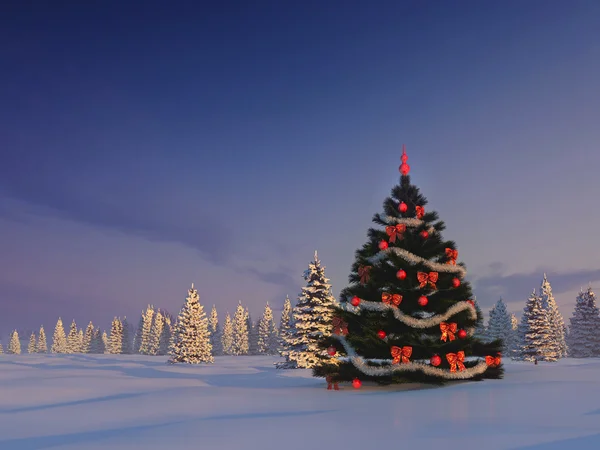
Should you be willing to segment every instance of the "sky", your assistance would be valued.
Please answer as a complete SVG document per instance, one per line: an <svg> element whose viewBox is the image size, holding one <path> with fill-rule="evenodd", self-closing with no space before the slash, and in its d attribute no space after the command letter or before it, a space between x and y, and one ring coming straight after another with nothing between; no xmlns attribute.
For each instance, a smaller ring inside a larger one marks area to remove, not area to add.
<svg viewBox="0 0 600 450"><path fill-rule="evenodd" d="M491 2L469 1L222 1L209 6L203 2L27 2L7 0L0 8L0 337L15 329L52 328L57 318L108 327L113 316L137 317L148 303L177 314L193 281L205 306L232 313L240 299L256 319L268 300L278 315L286 295L295 300L303 284L302 274L317 249L336 296L346 284L356 249L363 245L372 218L397 182L402 143L407 146L412 179L447 225L443 238L455 240L478 302L485 311L502 296L511 311L519 314L527 297L547 273L563 315L569 319L579 287L600 287L600 248L595 237L599 227L600 95L600 2L543 0Z"/></svg>

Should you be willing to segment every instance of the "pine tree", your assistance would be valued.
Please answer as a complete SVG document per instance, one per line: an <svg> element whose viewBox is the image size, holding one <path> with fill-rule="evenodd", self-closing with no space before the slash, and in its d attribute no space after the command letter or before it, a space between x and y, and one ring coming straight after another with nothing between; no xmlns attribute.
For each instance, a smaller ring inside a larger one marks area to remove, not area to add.
<svg viewBox="0 0 600 450"><path fill-rule="evenodd" d="M15 330L11 333L10 337L8 349L8 353L11 354L20 354L21 352L21 348L19 336L17 331Z"/></svg>
<svg viewBox="0 0 600 450"><path fill-rule="evenodd" d="M548 320L550 324L551 332L551 340L558 358L566 357L568 352L565 336L565 324L562 315L559 311L558 306L554 298L550 284L545 273L541 284L540 293L542 304L548 316Z"/></svg>
<svg viewBox="0 0 600 450"><path fill-rule="evenodd" d="M126 315L122 321L122 343L121 354L133 354L132 330L132 326L128 321Z"/></svg>
<svg viewBox="0 0 600 450"><path fill-rule="evenodd" d="M292 323L292 309L291 302L288 295L286 297L282 312L278 331L280 344L279 345L279 349L280 351L285 347L286 337L290 330Z"/></svg>
<svg viewBox="0 0 600 450"><path fill-rule="evenodd" d="M32 332L30 336L28 347L28 353L36 353L36 337L34 332Z"/></svg>
<svg viewBox="0 0 600 450"><path fill-rule="evenodd" d="M192 283L192 288L188 291L188 296L184 305L179 314L176 327L174 331L174 342L170 353L171 357L169 361L172 363L186 363L193 364L214 362L208 326L208 321L203 307L200 303L197 291Z"/></svg>
<svg viewBox="0 0 600 450"><path fill-rule="evenodd" d="M85 337L84 336L84 332L82 328L78 329L77 341L78 349L78 353L83 353L83 346Z"/></svg>
<svg viewBox="0 0 600 450"><path fill-rule="evenodd" d="M556 361L558 356L555 344L552 340L552 332L546 311L543 306L541 297L537 295L535 289L527 300L521 321L520 330L522 346L521 345L520 357L527 361L541 360L546 361Z"/></svg>
<svg viewBox="0 0 600 450"><path fill-rule="evenodd" d="M336 302L331 292L331 285L325 275L325 267L321 264L316 251L313 260L309 265L308 269L304 272L303 277L307 284L302 288L302 292L293 311L294 324L291 338L288 343L289 349L286 354L286 362L276 364L278 368L313 368L320 362L320 358L326 356L326 351L320 347L320 342L331 335L332 321Z"/></svg>
<svg viewBox="0 0 600 450"><path fill-rule="evenodd" d="M100 328L96 327L93 332L93 336L91 340L90 347L90 353L95 354L101 354L105 353L105 346L103 338Z"/></svg>
<svg viewBox="0 0 600 450"><path fill-rule="evenodd" d="M4 354L3 346L2 345L0 341L0 354Z"/></svg>
<svg viewBox="0 0 600 450"><path fill-rule="evenodd" d="M160 339L164 326L164 317L159 308L155 313L153 322L150 333L148 349L148 354L153 355L157 355L159 350L160 344Z"/></svg>
<svg viewBox="0 0 600 450"><path fill-rule="evenodd" d="M510 315L511 322L511 329L510 338L508 344L508 355L513 359L519 359L519 355L520 349L521 344L518 329L518 320L514 313Z"/></svg>
<svg viewBox="0 0 600 450"><path fill-rule="evenodd" d="M78 332L75 320L73 320L70 329L69 333L67 337L67 353L71 354L79 352L78 343Z"/></svg>
<svg viewBox="0 0 600 450"><path fill-rule="evenodd" d="M248 315L247 324L248 322L249 338L249 350L248 355L256 355L260 354L259 349L259 324L251 319L250 315Z"/></svg>
<svg viewBox="0 0 600 450"><path fill-rule="evenodd" d="M231 318L228 312L227 312L222 335L222 350L225 355L233 355L232 351L234 335L233 322L232 324Z"/></svg>
<svg viewBox="0 0 600 450"><path fill-rule="evenodd" d="M145 311L142 310L140 318L138 322L138 325L135 332L133 342L133 353L140 353L141 344L144 326L145 315Z"/></svg>
<svg viewBox="0 0 600 450"><path fill-rule="evenodd" d="M157 354L160 355L165 355L169 354L170 349L173 343L173 336L172 332L171 317L164 315L164 322L161 333L159 341L159 346Z"/></svg>
<svg viewBox="0 0 600 450"><path fill-rule="evenodd" d="M60 316L55 327L53 338L53 342L51 348L51 353L67 353L68 351L67 344L67 340L64 328L63 323Z"/></svg>
<svg viewBox="0 0 600 450"><path fill-rule="evenodd" d="M139 354L150 354L150 345L152 326L154 315L155 313L153 305L149 305L144 313L142 330L141 331L140 343Z"/></svg>
<svg viewBox="0 0 600 450"><path fill-rule="evenodd" d="M107 353L114 354L120 354L122 350L123 344L123 330L121 321L118 317L114 317L111 326L110 337L108 340Z"/></svg>
<svg viewBox="0 0 600 450"><path fill-rule="evenodd" d="M437 213L426 209L427 200L410 180L406 154L403 148L400 184L395 186L383 205L384 213L375 215L372 220L378 227L369 229L367 243L357 251L349 280L351 284L340 292L340 305L336 307L334 326L326 326L334 335L321 341L321 349L325 352L330 346L333 357L321 352L314 358L320 361L313 371L314 376L329 377L332 383L353 380L370 380L382 383L426 382L438 384L455 379L469 380L501 377L500 347L494 343L484 344L471 336L480 316L473 300L470 283L465 280L466 270L464 264L458 262L458 253L455 242L443 240L441 232L446 228ZM296 327L302 332L302 321L297 321Z"/></svg>
<svg viewBox="0 0 600 450"><path fill-rule="evenodd" d="M82 347L81 352L84 353L88 354L89 353L93 353L92 350L92 341L94 334L94 327L92 321L90 321L87 326L83 338Z"/></svg>
<svg viewBox="0 0 600 450"><path fill-rule="evenodd" d="M590 286L586 291L581 290L577 297L573 315L570 319L569 348L570 356L576 358L584 358L600 356L600 312L596 302L596 297Z"/></svg>
<svg viewBox="0 0 600 450"><path fill-rule="evenodd" d="M233 322L233 340L231 348L231 355L247 355L249 351L249 337L246 313L240 301L235 311Z"/></svg>
<svg viewBox="0 0 600 450"><path fill-rule="evenodd" d="M102 335L102 343L104 350L104 352L102 353L108 354L109 352L110 347L110 343L106 330L103 330Z"/></svg>
<svg viewBox="0 0 600 450"><path fill-rule="evenodd" d="M47 340L45 332L43 325L40 327L36 349L37 353L47 353L48 350L47 345Z"/></svg>
<svg viewBox="0 0 600 450"><path fill-rule="evenodd" d="M274 321L272 310L267 301L261 320L260 318L258 329L258 354L274 355L277 354L278 340L277 330Z"/></svg>
<svg viewBox="0 0 600 450"><path fill-rule="evenodd" d="M502 352L504 353L508 352L508 347L512 330L512 326L511 319L506 308L506 304L500 298L491 310L489 316L488 328L487 333L490 342L500 340L502 347Z"/></svg>
<svg viewBox="0 0 600 450"><path fill-rule="evenodd" d="M211 345L213 350L213 355L217 356L222 355L221 335L217 311L215 305L213 305L210 315L209 320L209 328Z"/></svg>

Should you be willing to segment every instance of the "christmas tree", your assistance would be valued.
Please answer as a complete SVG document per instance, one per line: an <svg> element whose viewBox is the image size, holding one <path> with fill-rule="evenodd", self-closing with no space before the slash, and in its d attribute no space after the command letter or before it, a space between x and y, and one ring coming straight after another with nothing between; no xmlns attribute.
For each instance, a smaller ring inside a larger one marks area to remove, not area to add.
<svg viewBox="0 0 600 450"><path fill-rule="evenodd" d="M521 345L520 354L520 358L527 361L543 360L544 361L555 361L559 358L555 343L547 312L544 308L541 297L537 295L534 289L527 301L523 313L520 326Z"/></svg>
<svg viewBox="0 0 600 450"><path fill-rule="evenodd" d="M569 348L571 357L578 358L596 357L600 355L600 313L596 303L596 297L590 286L586 291L581 290L576 299L576 303L573 315L570 320Z"/></svg>
<svg viewBox="0 0 600 450"><path fill-rule="evenodd" d="M327 349L327 354L313 370L315 376L327 377L330 382L351 381L357 389L365 379L382 384L412 382L442 383L446 380L469 380L501 377L500 341L484 344L473 337L475 326L481 319L481 313L473 300L470 284L464 279L466 272L464 264L459 262L455 242L442 240L441 232L446 228L436 212L426 210L427 200L410 180L406 154L403 148L400 184L393 188L390 196L383 202L384 214L376 214L372 221L380 227L368 229L368 243L357 251L349 280L351 284L341 291L340 304L335 313L331 337L322 341L322 348Z"/></svg>

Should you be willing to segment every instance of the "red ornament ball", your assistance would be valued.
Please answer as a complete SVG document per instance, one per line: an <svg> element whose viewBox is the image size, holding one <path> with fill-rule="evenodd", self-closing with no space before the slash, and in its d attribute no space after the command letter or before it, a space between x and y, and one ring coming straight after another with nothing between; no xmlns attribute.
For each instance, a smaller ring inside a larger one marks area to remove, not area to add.
<svg viewBox="0 0 600 450"><path fill-rule="evenodd" d="M332 346L328 348L327 351L330 356L334 356L335 355L337 351L335 347Z"/></svg>
<svg viewBox="0 0 600 450"><path fill-rule="evenodd" d="M405 270L402 269L398 271L396 275L398 279L403 280L407 277L407 274Z"/></svg>
<svg viewBox="0 0 600 450"><path fill-rule="evenodd" d="M380 339L386 339L384 338L388 335L386 335L385 331L381 330L377 332L377 334Z"/></svg>
<svg viewBox="0 0 600 450"><path fill-rule="evenodd" d="M401 202L398 207L398 208L401 213L403 213L407 212L408 208L408 206L405 202Z"/></svg>
<svg viewBox="0 0 600 450"><path fill-rule="evenodd" d="M379 242L379 246L378 244L380 250L386 250L388 247L388 242L384 240L383 240Z"/></svg>
<svg viewBox="0 0 600 450"><path fill-rule="evenodd" d="M460 339L465 339L467 337L467 333L464 329L460 329L457 334Z"/></svg>
<svg viewBox="0 0 600 450"><path fill-rule="evenodd" d="M425 230L423 230L420 234L423 239L427 239L429 237L429 233Z"/></svg>
<svg viewBox="0 0 600 450"><path fill-rule="evenodd" d="M439 366L441 363L441 357L438 355L433 355L430 360L430 364L435 367Z"/></svg>
<svg viewBox="0 0 600 450"><path fill-rule="evenodd" d="M423 307L427 305L428 303L428 299L427 297L423 295L424 296L420 296L418 300L418 304Z"/></svg>
<svg viewBox="0 0 600 450"><path fill-rule="evenodd" d="M358 389L362 386L362 381L357 378L355 378L352 382L352 384L353 388Z"/></svg>
<svg viewBox="0 0 600 450"><path fill-rule="evenodd" d="M459 287L461 283L459 279L458 278L453 278L452 283L452 284L454 288L458 288Z"/></svg>
<svg viewBox="0 0 600 450"><path fill-rule="evenodd" d="M357 307L360 303L360 298L357 297L357 296L353 296L350 302L352 305L353 306Z"/></svg>

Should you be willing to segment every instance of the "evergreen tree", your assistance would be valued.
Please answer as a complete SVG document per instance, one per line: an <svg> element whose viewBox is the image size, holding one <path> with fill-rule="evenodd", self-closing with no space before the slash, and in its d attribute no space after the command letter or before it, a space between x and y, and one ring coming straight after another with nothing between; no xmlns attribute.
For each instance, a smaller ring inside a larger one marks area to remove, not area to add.
<svg viewBox="0 0 600 450"><path fill-rule="evenodd" d="M97 327L98 328L94 328L93 335L90 345L90 353L95 354L101 354L105 353L105 346L101 330Z"/></svg>
<svg viewBox="0 0 600 450"><path fill-rule="evenodd" d="M118 317L114 317L111 326L110 337L108 341L107 353L114 354L120 354L122 350L123 344L123 329L121 321Z"/></svg>
<svg viewBox="0 0 600 450"><path fill-rule="evenodd" d="M570 319L569 347L570 357L579 358L596 357L600 356L600 314L599 309L596 303L596 297L590 286L586 291L581 290L577 297L573 315Z"/></svg>
<svg viewBox="0 0 600 450"><path fill-rule="evenodd" d="M228 312L227 312L222 335L222 350L225 355L233 355L232 351L234 334L233 324L230 316Z"/></svg>
<svg viewBox="0 0 600 450"><path fill-rule="evenodd" d="M249 314L247 319L249 334L249 350L248 355L256 355L260 354L259 349L259 324L253 321L252 320Z"/></svg>
<svg viewBox="0 0 600 450"><path fill-rule="evenodd" d="M36 353L36 337L34 332L32 332L30 336L28 347L28 353Z"/></svg>
<svg viewBox="0 0 600 450"><path fill-rule="evenodd" d="M174 331L174 342L170 353L171 357L169 361L172 363L186 363L193 364L214 362L208 326L208 321L203 307L200 303L197 291L192 283L192 288L188 291L188 296L184 305L179 314L176 327Z"/></svg>
<svg viewBox="0 0 600 450"><path fill-rule="evenodd" d="M210 315L209 320L209 324L210 338L211 344L213 351L213 355L217 356L222 355L221 335L218 317L217 311L215 305L213 305Z"/></svg>
<svg viewBox="0 0 600 450"><path fill-rule="evenodd" d="M173 343L173 337L172 330L171 319L168 315L163 315L164 321L159 341L158 355L165 355L169 354L171 347Z"/></svg>
<svg viewBox="0 0 600 450"><path fill-rule="evenodd" d="M105 330L103 330L102 335L102 343L104 350L103 354L104 352L105 354L109 353L110 343L107 333Z"/></svg>
<svg viewBox="0 0 600 450"><path fill-rule="evenodd" d="M235 311L233 322L233 340L231 348L231 355L247 355L249 351L249 337L246 313L240 301Z"/></svg>
<svg viewBox="0 0 600 450"><path fill-rule="evenodd" d="M79 353L83 353L83 349L84 339L85 339L83 329L79 328L78 330L77 341L77 345L78 347L77 352Z"/></svg>
<svg viewBox="0 0 600 450"><path fill-rule="evenodd" d="M86 329L84 336L83 335L82 350L81 348L82 353L93 353L92 350L92 340L94 336L94 327L92 321L90 321L87 326Z"/></svg>
<svg viewBox="0 0 600 450"><path fill-rule="evenodd" d="M274 321L272 310L267 301L261 320L260 320L258 328L258 354L274 355L277 354L278 340L277 330Z"/></svg>
<svg viewBox="0 0 600 450"><path fill-rule="evenodd" d="M145 313L146 312L142 310L141 314L136 331L134 335L133 346L133 353L140 353L141 344L144 327Z"/></svg>
<svg viewBox="0 0 600 450"><path fill-rule="evenodd" d="M514 313L510 315L511 322L511 328L510 339L508 345L508 355L513 359L519 359L520 348L521 344L518 329L518 320Z"/></svg>
<svg viewBox="0 0 600 450"><path fill-rule="evenodd" d="M159 308L154 315L154 320L152 325L150 334L148 350L148 354L153 355L157 355L159 351L160 345L160 340L163 330L165 324L165 320L164 316Z"/></svg>
<svg viewBox="0 0 600 450"><path fill-rule="evenodd" d="M45 332L43 325L42 324L39 331L37 345L36 349L37 353L47 353L48 350L47 345L47 340Z"/></svg>
<svg viewBox="0 0 600 450"><path fill-rule="evenodd" d="M133 354L132 330L132 326L128 321L126 315L122 321L122 345L121 354Z"/></svg>
<svg viewBox="0 0 600 450"><path fill-rule="evenodd" d="M53 338L53 342L51 348L51 353L67 353L68 351L67 344L67 340L64 328L63 323L60 316L55 327Z"/></svg>
<svg viewBox="0 0 600 450"><path fill-rule="evenodd" d="M291 302L288 295L286 297L282 312L278 331L280 344L279 350L281 351L285 345L286 337L289 332L290 328L292 324L292 309Z"/></svg>
<svg viewBox="0 0 600 450"><path fill-rule="evenodd" d="M2 345L0 341L0 354L4 354L3 346Z"/></svg>
<svg viewBox="0 0 600 450"><path fill-rule="evenodd" d="M502 345L502 352L504 353L508 352L508 347L512 330L512 326L511 319L506 308L506 304L500 298L491 310L489 316L488 328L487 332L489 341L492 342L500 339L498 345Z"/></svg>
<svg viewBox="0 0 600 450"><path fill-rule="evenodd" d="M326 355L325 349L320 348L320 342L331 335L332 321L336 302L332 294L329 280L325 275L325 267L321 264L316 251L313 260L309 265L308 269L304 272L303 277L307 284L303 288L293 312L294 323L292 336L288 343L289 349L286 354L286 362L276 364L280 368L314 368L319 362L321 357Z"/></svg>
<svg viewBox="0 0 600 450"><path fill-rule="evenodd" d="M10 337L8 349L8 353L11 354L20 354L21 352L21 348L19 336L17 331L15 330L11 333Z"/></svg>
<svg viewBox="0 0 600 450"><path fill-rule="evenodd" d="M551 334L550 338L553 346L558 358L566 357L568 352L565 336L565 324L562 315L559 311L558 306L554 298L550 284L545 273L544 273L540 291L543 307L546 311L551 330Z"/></svg>
<svg viewBox="0 0 600 450"><path fill-rule="evenodd" d="M69 333L67 337L67 353L71 354L79 352L78 346L78 332L75 320L73 320L70 329Z"/></svg>
<svg viewBox="0 0 600 450"><path fill-rule="evenodd" d="M150 354L150 345L152 325L155 312L153 306L149 305L144 313L142 328L141 332L139 352L141 354Z"/></svg>
<svg viewBox="0 0 600 450"><path fill-rule="evenodd" d="M541 296L536 295L535 289L527 300L521 321L520 332L522 336L520 357L527 361L541 360L546 361L556 361L558 357L556 346L552 339L552 332L546 311L543 307Z"/></svg>
<svg viewBox="0 0 600 450"><path fill-rule="evenodd" d="M370 380L383 383L425 382L439 384L447 380L470 380L501 377L500 347L494 343L484 344L471 336L480 316L473 300L470 283L465 280L466 270L464 264L458 262L458 253L455 242L443 240L441 232L446 228L435 211L424 210L428 201L410 181L406 154L403 149L400 184L395 186L383 205L384 213L375 215L372 220L378 227L369 229L367 243L357 251L349 280L351 284L340 292L340 305L336 307L334 326L326 325L333 334L321 341L322 352L315 356L319 363L313 370L314 376L328 377L332 383L354 380ZM302 332L302 320L297 320L296 327ZM331 356L324 352L331 347Z"/></svg>

